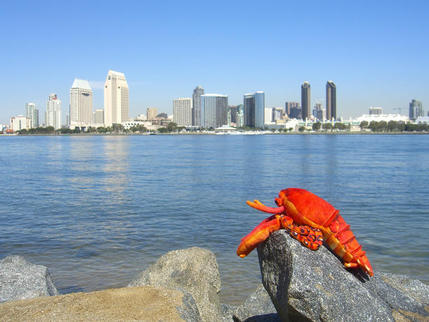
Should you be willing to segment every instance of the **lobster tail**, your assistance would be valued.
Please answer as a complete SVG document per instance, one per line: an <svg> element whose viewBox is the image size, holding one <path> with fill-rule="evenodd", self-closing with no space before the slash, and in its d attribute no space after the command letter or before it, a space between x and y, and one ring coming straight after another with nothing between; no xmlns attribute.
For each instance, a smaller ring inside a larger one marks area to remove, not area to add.
<svg viewBox="0 0 429 322"><path fill-rule="evenodd" d="M373 271L365 252L350 229L350 225L346 223L342 216L338 213L336 217L329 226L329 230L333 233L329 236L327 236L326 242L331 250L338 256L343 259L347 267L360 267L371 276L373 276Z"/></svg>

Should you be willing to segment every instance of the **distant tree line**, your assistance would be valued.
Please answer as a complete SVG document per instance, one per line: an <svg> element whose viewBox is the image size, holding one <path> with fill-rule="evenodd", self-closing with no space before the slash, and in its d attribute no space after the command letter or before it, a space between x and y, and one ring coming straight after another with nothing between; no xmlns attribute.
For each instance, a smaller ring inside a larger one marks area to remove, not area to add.
<svg viewBox="0 0 429 322"><path fill-rule="evenodd" d="M393 121L385 122L387 121L379 121L381 122L372 121L369 123L366 121L362 121L360 124L361 129L369 129L374 132L425 132L429 131L429 124L425 123L416 124Z"/></svg>

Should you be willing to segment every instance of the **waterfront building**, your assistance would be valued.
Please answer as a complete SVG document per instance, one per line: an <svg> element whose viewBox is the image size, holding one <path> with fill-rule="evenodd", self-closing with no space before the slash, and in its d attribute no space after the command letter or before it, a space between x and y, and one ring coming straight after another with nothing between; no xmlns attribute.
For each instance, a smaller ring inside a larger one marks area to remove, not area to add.
<svg viewBox="0 0 429 322"><path fill-rule="evenodd" d="M369 115L379 115L383 114L383 110L382 107L369 107Z"/></svg>
<svg viewBox="0 0 429 322"><path fill-rule="evenodd" d="M309 82L305 81L301 86L301 100L302 114L302 118L305 122L306 119L310 119L311 115L311 105L310 107L311 101L311 87Z"/></svg>
<svg viewBox="0 0 429 322"><path fill-rule="evenodd" d="M288 118L293 119L301 119L302 117L302 110L299 102L285 102L285 112Z"/></svg>
<svg viewBox="0 0 429 322"><path fill-rule="evenodd" d="M29 102L31 103L26 103L25 110L26 108L26 117L30 120L29 123L29 127L31 128L35 128L39 127L39 111L36 107L35 103Z"/></svg>
<svg viewBox="0 0 429 322"><path fill-rule="evenodd" d="M412 120L414 120L421 116L424 116L424 112L422 104L422 102L414 99L413 98L409 105L409 118Z"/></svg>
<svg viewBox="0 0 429 322"><path fill-rule="evenodd" d="M109 70L106 79L104 89L104 122L106 127L112 126L112 124L121 124L129 119L129 90L127 82L124 73Z"/></svg>
<svg viewBox="0 0 429 322"><path fill-rule="evenodd" d="M93 108L93 95L92 90L88 81L80 79L75 79L72 86L70 90L70 99L69 126L73 129L77 127L81 128L85 128L91 125L92 120Z"/></svg>
<svg viewBox="0 0 429 322"><path fill-rule="evenodd" d="M191 98L178 98L173 100L173 122L174 122L179 126L191 126L192 124L192 105L193 99Z"/></svg>
<svg viewBox="0 0 429 322"><path fill-rule="evenodd" d="M162 126L158 125L153 125L151 121L137 120L131 120L121 123L124 129L127 130L131 129L131 128L139 126L143 126L148 130L156 130L160 128Z"/></svg>
<svg viewBox="0 0 429 322"><path fill-rule="evenodd" d="M136 118L134 119L138 120L145 121L147 120L147 115L143 114L138 114Z"/></svg>
<svg viewBox="0 0 429 322"><path fill-rule="evenodd" d="M234 124L236 124L237 120L237 106L228 106L228 112L230 115L230 122L228 123L229 125Z"/></svg>
<svg viewBox="0 0 429 322"><path fill-rule="evenodd" d="M198 86L194 89L193 93L192 100L193 111L192 109L192 125L197 126L201 126L201 95L205 94L204 93L204 89L200 86Z"/></svg>
<svg viewBox="0 0 429 322"><path fill-rule="evenodd" d="M279 120L282 120L284 115L284 109L281 107L276 107L272 109L272 120L275 122Z"/></svg>
<svg viewBox="0 0 429 322"><path fill-rule="evenodd" d="M204 128L215 128L220 127L227 124L227 117L228 97L227 95L215 94L202 94L201 97L201 126Z"/></svg>
<svg viewBox="0 0 429 322"><path fill-rule="evenodd" d="M418 117L415 121L416 124L420 124L424 123L429 124L429 115L427 116L422 116Z"/></svg>
<svg viewBox="0 0 429 322"><path fill-rule="evenodd" d="M334 82L329 80L326 84L326 119L329 120L335 120L337 117L336 95L336 86Z"/></svg>
<svg viewBox="0 0 429 322"><path fill-rule="evenodd" d="M150 108L147 108L147 120L151 121L156 119L156 117L158 113L158 112L157 108L152 107L148 107Z"/></svg>
<svg viewBox="0 0 429 322"><path fill-rule="evenodd" d="M325 109L323 108L321 103L316 103L313 110L313 115L316 119L320 121L324 121L325 119ZM330 118L329 120L331 120Z"/></svg>
<svg viewBox="0 0 429 322"><path fill-rule="evenodd" d="M373 121L377 122L384 121L388 123L389 121L393 121L407 123L411 120L406 116L398 114L371 114L373 115L367 114L365 114L353 120L356 122L356 124L360 124L363 121L370 123Z"/></svg>
<svg viewBox="0 0 429 322"><path fill-rule="evenodd" d="M99 126L103 126L104 124L104 109L96 109L93 114L93 121L94 125L98 127Z"/></svg>
<svg viewBox="0 0 429 322"><path fill-rule="evenodd" d="M238 104L240 105L237 105L236 123L236 127L244 127L244 105L242 104Z"/></svg>
<svg viewBox="0 0 429 322"><path fill-rule="evenodd" d="M292 109L299 110L297 109L301 110L300 105L300 103L296 102L285 102L285 111L286 115L290 118L293 118L291 117L292 111Z"/></svg>
<svg viewBox="0 0 429 322"><path fill-rule="evenodd" d="M273 108L265 108L264 111L264 124L269 124L273 122Z"/></svg>
<svg viewBox="0 0 429 322"><path fill-rule="evenodd" d="M53 129L60 129L62 124L61 123L61 100L59 100L56 94L53 93L49 95L47 105L45 116L45 126L51 126L55 128Z"/></svg>
<svg viewBox="0 0 429 322"><path fill-rule="evenodd" d="M10 130L11 128L13 132L16 132L25 129L27 130L31 128L31 119L27 117L22 115L17 115L19 116L15 116L11 117L10 122Z"/></svg>
<svg viewBox="0 0 429 322"><path fill-rule="evenodd" d="M245 122L245 126L257 128L264 128L265 99L265 93L262 91L256 91L255 93L251 93L245 94L243 99Z"/></svg>

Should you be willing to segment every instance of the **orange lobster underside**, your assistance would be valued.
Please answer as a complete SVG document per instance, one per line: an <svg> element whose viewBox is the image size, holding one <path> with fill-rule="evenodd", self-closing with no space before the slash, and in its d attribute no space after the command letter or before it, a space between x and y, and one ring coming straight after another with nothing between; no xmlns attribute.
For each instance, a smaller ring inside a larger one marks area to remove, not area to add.
<svg viewBox="0 0 429 322"><path fill-rule="evenodd" d="M323 237L323 242L339 257L344 261L344 265L349 268L353 268L360 267L367 273L372 276L373 272L372 268L361 246L357 241L349 226L335 208L325 200L306 190L295 188L289 188L281 191L275 201L278 206L277 208L268 207L256 200L253 202L247 201L248 205L259 210L273 214L272 216L265 219L246 236L242 240L237 250L237 254L241 257L245 257L259 244L267 239L272 232L283 228L288 230L292 236L300 241L305 246L311 249L316 250L322 243L318 241L320 233Z"/></svg>

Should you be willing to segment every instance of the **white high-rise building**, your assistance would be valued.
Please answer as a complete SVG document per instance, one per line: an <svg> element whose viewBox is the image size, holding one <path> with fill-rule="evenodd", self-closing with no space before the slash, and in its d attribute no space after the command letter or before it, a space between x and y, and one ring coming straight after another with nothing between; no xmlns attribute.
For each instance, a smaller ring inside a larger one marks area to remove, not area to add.
<svg viewBox="0 0 429 322"><path fill-rule="evenodd" d="M31 123L31 119L27 117L22 115L18 115L18 116L11 117L10 122L10 130L11 128L13 132L16 132L22 130L27 130L31 128L30 123Z"/></svg>
<svg viewBox="0 0 429 322"><path fill-rule="evenodd" d="M179 126L188 126L192 125L192 98L179 98L173 100L173 122L174 122Z"/></svg>
<svg viewBox="0 0 429 322"><path fill-rule="evenodd" d="M129 117L129 90L127 82L124 74L120 72L109 70L106 78L104 90L104 120L105 126L112 126L112 124L119 124L123 122L128 121Z"/></svg>
<svg viewBox="0 0 429 322"><path fill-rule="evenodd" d="M205 94L201 96L201 126L205 128L215 128L220 127L228 124L227 118L228 96L219 94Z"/></svg>
<svg viewBox="0 0 429 322"><path fill-rule="evenodd" d="M45 117L45 124L47 127L50 126L54 127L54 129L60 129L61 127L61 100L59 100L56 94L50 94L48 99L46 112Z"/></svg>
<svg viewBox="0 0 429 322"><path fill-rule="evenodd" d="M93 125L98 127L99 126L103 126L104 122L104 109L96 109L93 113Z"/></svg>
<svg viewBox="0 0 429 322"><path fill-rule="evenodd" d="M29 123L29 128L35 128L39 127L39 111L36 107L35 103L33 103L29 102L31 103L26 103L25 109L26 107L26 117L30 120Z"/></svg>
<svg viewBox="0 0 429 322"><path fill-rule="evenodd" d="M269 124L273 123L273 108L264 108L264 124Z"/></svg>
<svg viewBox="0 0 429 322"><path fill-rule="evenodd" d="M70 90L70 103L69 124L70 128L74 129L76 127L88 127L91 125L93 112L92 113L93 105L93 95L92 90L88 81L87 80L75 79L72 86Z"/></svg>

